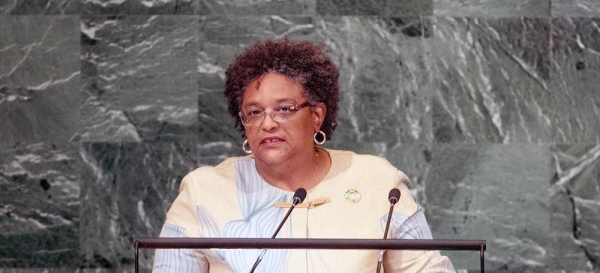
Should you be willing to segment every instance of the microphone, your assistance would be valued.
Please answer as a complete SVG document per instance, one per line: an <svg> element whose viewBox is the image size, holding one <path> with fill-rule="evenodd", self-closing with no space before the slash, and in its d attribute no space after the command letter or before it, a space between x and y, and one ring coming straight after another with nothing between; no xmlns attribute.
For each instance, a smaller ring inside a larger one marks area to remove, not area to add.
<svg viewBox="0 0 600 273"><path fill-rule="evenodd" d="M389 230L389 228L391 221L394 205L399 201L401 194L401 193L398 188L394 188L389 192L388 196L388 200L390 203L390 207L389 211L386 225L383 238L384 240L387 239L387 235ZM385 250L381 250L379 255L376 273L380 273L382 265L383 260L383 256L385 252Z"/></svg>
<svg viewBox="0 0 600 273"><path fill-rule="evenodd" d="M296 206L297 205L303 202L307 195L306 189L302 188L298 188L295 192L292 199L292 204L291 206L282 220L274 233L271 238L274 239L282 227L293 210ZM250 269L250 273L253 273L258 265L261 261L267 250L268 249L263 249L263 250L255 262L251 270Z"/></svg>
<svg viewBox="0 0 600 273"><path fill-rule="evenodd" d="M389 192L388 197L388 199L390 203L392 206L396 204L398 202L401 195L401 193L398 188L394 188Z"/></svg>
<svg viewBox="0 0 600 273"><path fill-rule="evenodd" d="M307 195L307 193L305 189L303 188L298 188L295 192L292 200L293 206L295 206L303 202Z"/></svg>

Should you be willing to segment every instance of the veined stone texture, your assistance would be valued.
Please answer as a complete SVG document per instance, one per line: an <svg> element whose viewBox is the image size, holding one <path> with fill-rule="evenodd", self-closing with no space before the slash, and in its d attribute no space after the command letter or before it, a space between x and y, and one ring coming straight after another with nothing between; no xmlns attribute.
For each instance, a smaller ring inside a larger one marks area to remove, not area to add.
<svg viewBox="0 0 600 273"><path fill-rule="evenodd" d="M593 0L552 0L552 16L555 17L598 17L600 14L600 2Z"/></svg>
<svg viewBox="0 0 600 273"><path fill-rule="evenodd" d="M81 179L82 166L78 154L72 151L66 150L49 143L41 143L13 149L4 149L0 154L0 219L0 246L0 267L65 267L74 268L79 266L79 253L80 249L79 234L80 229L79 222Z"/></svg>
<svg viewBox="0 0 600 273"><path fill-rule="evenodd" d="M551 4L558 0L505 0L501 1L487 0L433 0L434 10L434 16L441 16L476 17L490 17L494 18L503 17L546 17L550 16Z"/></svg>
<svg viewBox="0 0 600 273"><path fill-rule="evenodd" d="M231 154L231 146L214 144L210 145L199 145L194 141L160 141L140 143L96 143L84 144L79 152L89 171L84 173L82 181L80 229L81 254L86 267L128 268L132 266L134 261L134 251L132 242L135 237L151 237L159 234L167 211L178 193L180 183L185 174L202 165L213 165L227 158L221 154ZM145 255L140 256L141 268L149 268L152 264L153 251L142 251Z"/></svg>
<svg viewBox="0 0 600 273"><path fill-rule="evenodd" d="M541 272L549 269L547 263L564 257L551 257L548 185L553 173L549 146L518 144L513 145L489 144L467 145L442 144L433 146L432 165L426 182L427 216L435 236L441 238L486 238L487 243L486 262L486 270L505 272ZM473 253L447 252L456 267L474 270L479 268L478 256Z"/></svg>
<svg viewBox="0 0 600 273"><path fill-rule="evenodd" d="M79 14L80 0L9 0L0 2L0 15L36 15L40 14L47 15L75 15Z"/></svg>
<svg viewBox="0 0 600 273"><path fill-rule="evenodd" d="M552 247L554 257L569 257L569 259L553 259L547 267L587 271L598 268L594 261L600 260L600 182L599 178L600 170L600 144L560 144L552 147L553 159L553 164L556 168L556 172L551 181L550 196Z"/></svg>
<svg viewBox="0 0 600 273"><path fill-rule="evenodd" d="M433 6L433 0L383 0L379 1L375 0L317 0L316 7L317 14L322 15L375 15L387 17L409 16L422 15L431 15Z"/></svg>
<svg viewBox="0 0 600 273"><path fill-rule="evenodd" d="M157 236L183 176L199 166L214 165L231 156L243 155L241 135L235 128L222 93L224 73L237 54L256 41L287 36L291 40L310 40L323 45L340 70L341 99L336 131L325 147L383 156L411 178L411 190L424 209L435 239L482 239L487 241L486 269L491 272L598 272L600 268L600 147L600 19L600 2L589 0L462 1L436 0L357 0L234 0L8 0L0 2L0 272L133 272L133 237ZM444 252L461 272L478 272L479 252ZM140 251L141 270L147 273L152 265L153 250Z"/></svg>
<svg viewBox="0 0 600 273"><path fill-rule="evenodd" d="M432 101L433 115L433 127L436 142L453 142L476 143L482 142L503 143L541 143L561 140L553 123L555 117L548 117L547 110L558 111L562 109L547 108L543 106L554 104L555 96L545 96L549 88L549 67L550 57L548 45L549 28L550 22L546 19L493 19L435 18L432 47L434 52L433 65L438 76L439 86Z"/></svg>
<svg viewBox="0 0 600 273"><path fill-rule="evenodd" d="M167 15L180 14L198 14L198 0L80 0L82 8L82 13L87 14L119 14L138 15L163 14Z"/></svg>
<svg viewBox="0 0 600 273"><path fill-rule="evenodd" d="M557 18L553 20L552 53L553 57L552 61L550 83L550 92L555 98L556 104L552 105L552 111L558 114L553 120L558 121L557 134L559 142L599 143L600 137L600 92L598 91L600 67L600 19L576 18Z"/></svg>
<svg viewBox="0 0 600 273"><path fill-rule="evenodd" d="M78 107L83 105L87 96L79 90L79 80L81 72L79 68L79 30L78 16L0 16L0 91L0 148L6 148L18 145L45 141L63 145L79 127L80 122L76 114Z"/></svg>
<svg viewBox="0 0 600 273"><path fill-rule="evenodd" d="M206 15L242 15L240 16L257 15L311 15L315 14L316 0L290 0L284 1L262 0L199 0L199 14Z"/></svg>
<svg viewBox="0 0 600 273"><path fill-rule="evenodd" d="M106 16L84 18L81 26L82 80L86 89L93 97L82 111L82 115L87 125L75 136L74 141L94 142L140 142L144 139L150 139L178 137L195 133L193 128L197 123L197 108L196 97L198 93L197 72L198 18L194 16L152 15L116 17Z"/></svg>

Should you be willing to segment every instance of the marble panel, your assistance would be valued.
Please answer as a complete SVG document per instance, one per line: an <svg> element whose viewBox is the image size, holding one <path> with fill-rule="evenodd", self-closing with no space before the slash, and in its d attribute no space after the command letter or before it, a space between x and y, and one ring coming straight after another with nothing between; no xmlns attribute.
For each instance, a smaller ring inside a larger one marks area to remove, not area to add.
<svg viewBox="0 0 600 273"><path fill-rule="evenodd" d="M556 62L552 63L550 48L550 21L546 19L517 18L497 19L479 19L435 18L434 39L432 43L434 73L438 75L439 87L432 99L433 127L436 142L479 143L485 142L500 143L541 143L597 141L599 131L598 127L597 110L591 101L582 97L594 94L587 89L560 90L551 72ZM574 107L575 102L582 102L581 107Z"/></svg>
<svg viewBox="0 0 600 273"><path fill-rule="evenodd" d="M198 14L199 0L80 0L81 9L83 14L89 14L134 15L159 15L182 14L187 15Z"/></svg>
<svg viewBox="0 0 600 273"><path fill-rule="evenodd" d="M181 180L188 172L202 165L213 165L236 153L238 148L225 144L200 145L192 141L162 141L156 142L114 144L106 143L95 143L83 144L80 153L87 167L82 183L80 228L81 232L81 245L84 267L115 268L126 268L132 266L134 255L132 242L134 237L147 237L158 236L165 219L166 212L177 195ZM144 251L140 258L142 267L148 269L152 265L153 251Z"/></svg>
<svg viewBox="0 0 600 273"><path fill-rule="evenodd" d="M549 17L551 8L551 0L506 0L502 1L486 0L463 0L459 1L453 0L433 0L433 15L438 16L469 17L504 18L509 17Z"/></svg>
<svg viewBox="0 0 600 273"><path fill-rule="evenodd" d="M196 138L198 127L197 97L198 93L198 17L181 15L175 16L156 15L158 16L92 17L84 18L81 29L82 77L86 89L93 97L80 112L86 123L79 132L73 137L73 141L92 142L140 142L144 140L167 139L178 139L182 136Z"/></svg>
<svg viewBox="0 0 600 273"><path fill-rule="evenodd" d="M410 189L417 201L420 205L426 207L428 202L426 193L425 191L429 173L431 169L432 155L432 147L431 143L425 142L415 142L411 143L398 143L388 148L384 145L373 145L378 147L377 152L368 152L371 154L380 156L386 159L394 166L403 172L409 177L411 184Z"/></svg>
<svg viewBox="0 0 600 273"><path fill-rule="evenodd" d="M241 18L223 17L209 17L202 23L201 40L206 41L202 43L200 57L201 74L200 79L201 93L200 112L211 111L206 117L206 123L201 119L204 126L225 132L232 125L226 124L210 123L210 118L225 112L226 106L221 94L225 69L242 49L256 41L276 37L287 36L291 39L311 40L325 45L326 49L340 69L341 100L338 118L338 127L331 142L327 147L356 150L360 152L374 152L372 143L394 146L399 142L411 142L432 139L429 107L431 83L425 58L429 54L426 50L424 39L429 37L430 27L428 20L417 18L404 18L384 19L375 17L306 17L254 16Z"/></svg>
<svg viewBox="0 0 600 273"><path fill-rule="evenodd" d="M221 16L208 16L201 21L200 32L200 48L198 69L200 73L199 77L200 93L198 101L198 107L200 127L200 138L204 141L219 143L224 141L232 143L240 149L243 141L240 133L234 127L234 118L229 115L227 101L223 93L225 71L243 49L258 41L276 37L287 36L291 39L307 39L314 31L313 21L311 17L295 16L249 16L243 17Z"/></svg>
<svg viewBox="0 0 600 273"><path fill-rule="evenodd" d="M552 0L551 11L553 17L596 17L600 16L600 2L596 0Z"/></svg>
<svg viewBox="0 0 600 273"><path fill-rule="evenodd" d="M84 105L87 95L79 89L80 82L79 49L79 20L77 16L0 16L0 82L0 123L2 128L0 132L0 149L4 148L41 142L46 142L61 146L66 145L71 135L77 131L81 123L76 109Z"/></svg>
<svg viewBox="0 0 600 273"><path fill-rule="evenodd" d="M402 16L431 15L433 11L433 0L387 0L383 1L363 0L316 0L316 10L318 15L376 15L389 17Z"/></svg>
<svg viewBox="0 0 600 273"><path fill-rule="evenodd" d="M550 192L551 210L552 253L554 257L565 257L551 260L549 266L554 269L578 270L588 272L600 269L600 144L561 144L552 147L553 157L553 163L556 169L551 184Z"/></svg>
<svg viewBox="0 0 600 273"><path fill-rule="evenodd" d="M74 15L79 14L79 0L9 0L0 2L0 14L11 15Z"/></svg>
<svg viewBox="0 0 600 273"><path fill-rule="evenodd" d="M428 20L419 18L402 18L384 19L377 17L326 17L317 31L327 46L340 70L340 109L338 115L338 125L330 147L370 153L372 144L391 146L403 143L430 141L432 137L429 102L431 97L431 79L426 60L428 53L424 40L430 36L431 27Z"/></svg>
<svg viewBox="0 0 600 273"><path fill-rule="evenodd" d="M600 93L598 89L600 82L600 35L600 18L555 18L553 22L552 45L552 60L550 84L550 91L557 103L546 108L548 112L553 111L559 114L552 120L556 123L561 142L590 143L598 143L600 139Z"/></svg>
<svg viewBox="0 0 600 273"><path fill-rule="evenodd" d="M210 0L200 0L199 7L199 14L212 15L225 14L230 15L234 14L243 15L251 15L255 16L260 15L314 15L315 13L316 0L288 0L282 1L260 0L250 1L238 0L232 1Z"/></svg>
<svg viewBox="0 0 600 273"><path fill-rule="evenodd" d="M493 272L543 272L550 268L546 265L552 260L564 257L551 257L549 200L548 195L549 182L553 174L552 155L548 146L544 145L514 144L507 145L495 144L458 145L454 144L436 144L433 148L431 168L425 184L425 194L427 198L426 213L435 239L482 239L487 241L486 270ZM479 268L479 254L475 252L446 252L457 269L475 270Z"/></svg>
<svg viewBox="0 0 600 273"><path fill-rule="evenodd" d="M532 18L549 16L550 0L468 2L437 0L435 16L484 16L489 18L399 17L394 16L432 14L432 1L264 1L149 1L133 0L51 1L0 1L0 14L45 16L0 16L0 182L0 272L132 272L132 237L157 235L184 174L201 165L214 165L233 155L241 155L241 137L233 126L222 90L225 69L242 49L259 40L283 36L322 43L341 69L341 99L337 131L325 147L383 156L409 176L418 200L424 207L435 238L488 239L487 270L497 272L598 272L600 257L600 170L600 92L596 92L600 73L600 22L597 9L596 1L552 1L552 16L578 16L571 18ZM458 269L478 270L477 253L447 252ZM154 251L142 251L142 268L148 272ZM81 8L85 14L113 14L117 16L51 16L77 14ZM355 14L360 16L309 17L315 13L329 15ZM72 142L79 142L82 150L76 151Z"/></svg>
<svg viewBox="0 0 600 273"><path fill-rule="evenodd" d="M34 267L78 267L80 263L79 256L80 206L80 186L82 165L76 150L66 150L47 143L42 143L10 149L0 149L0 208L0 268L21 267L25 268Z"/></svg>

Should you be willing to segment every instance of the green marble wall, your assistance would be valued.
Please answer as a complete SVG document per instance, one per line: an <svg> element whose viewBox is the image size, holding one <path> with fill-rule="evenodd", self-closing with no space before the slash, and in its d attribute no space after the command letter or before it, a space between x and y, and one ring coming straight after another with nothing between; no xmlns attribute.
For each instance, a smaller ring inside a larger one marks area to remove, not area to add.
<svg viewBox="0 0 600 273"><path fill-rule="evenodd" d="M598 272L600 268L600 2L595 0L464 0L368 0L224 1L209 0L0 0L0 272L131 272L133 268L133 237L158 235L167 209L176 196L181 177L198 166L215 164L232 155L242 155L242 140L234 128L221 93L225 68L242 49L258 40L284 36L323 43L341 70L341 97L338 129L327 147L383 156L411 177L414 192L423 206L436 239L487 239L486 269L496 272ZM447 252L458 269L478 270L477 252ZM150 268L153 252L142 252L142 267Z"/></svg>

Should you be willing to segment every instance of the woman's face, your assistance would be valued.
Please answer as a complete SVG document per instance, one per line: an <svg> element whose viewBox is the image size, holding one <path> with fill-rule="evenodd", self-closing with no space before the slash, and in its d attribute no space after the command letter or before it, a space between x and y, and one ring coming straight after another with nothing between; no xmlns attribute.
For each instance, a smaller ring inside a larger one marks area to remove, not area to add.
<svg viewBox="0 0 600 273"><path fill-rule="evenodd" d="M251 126L245 126L245 132L251 149L256 159L267 165L279 164L299 156L306 155L307 152L314 153L313 135L320 127L326 111L325 104L321 103L315 106L302 107L289 116L287 122L278 122L269 114L283 106L301 105L309 100L304 96L303 87L286 76L276 73L266 73L248 85L244 93L241 108L244 113L258 113L262 111L267 113L259 124Z"/></svg>

